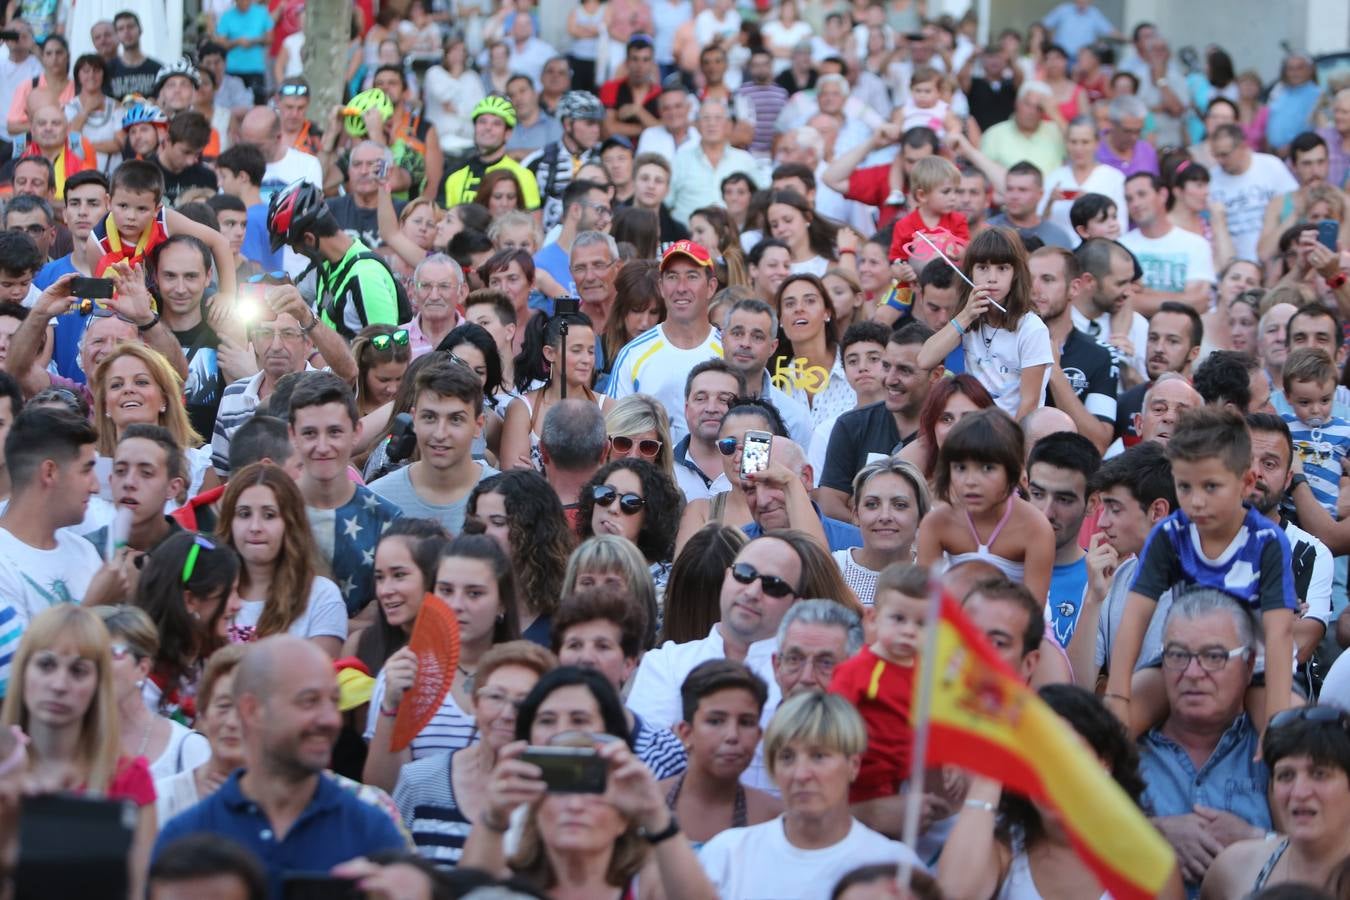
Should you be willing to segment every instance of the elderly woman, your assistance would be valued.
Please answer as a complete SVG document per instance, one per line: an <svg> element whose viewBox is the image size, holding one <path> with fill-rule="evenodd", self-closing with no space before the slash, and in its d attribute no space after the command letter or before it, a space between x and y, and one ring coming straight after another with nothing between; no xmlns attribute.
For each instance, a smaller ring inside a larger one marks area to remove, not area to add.
<svg viewBox="0 0 1350 900"><path fill-rule="evenodd" d="M1233 843L1212 862L1202 885L1201 900L1238 900L1277 885L1294 883L1329 888L1343 861L1350 856L1350 713L1332 706L1311 706L1287 710L1273 718L1265 734L1261 755L1270 775L1270 808L1283 836L1272 835Z"/></svg>
<svg viewBox="0 0 1350 900"><path fill-rule="evenodd" d="M233 684L235 671L243 655L246 645L234 644L217 651L208 662L199 688L197 724L209 743L209 756L205 761L186 770L155 780L158 820L161 825L214 792L237 769L244 765L243 742L239 719L233 703Z"/></svg>
<svg viewBox="0 0 1350 900"><path fill-rule="evenodd" d="M544 675L519 705L515 741L503 747L486 782L484 808L466 842L460 863L500 875L522 875L549 898L618 896L640 900L714 900L718 895L698 866L698 860L674 816L668 811L656 780L630 749L622 704L610 683L600 672L564 666ZM547 745L592 747L606 769L606 790L601 794L548 792L539 767L521 758L529 746ZM523 806L522 826L512 849L506 846L514 812Z"/></svg>
<svg viewBox="0 0 1350 900"><path fill-rule="evenodd" d="M1327 181L1333 186L1344 189L1350 172L1350 88L1341 88L1334 96L1330 110L1331 123L1316 132L1326 141L1328 147L1329 163Z"/></svg>
<svg viewBox="0 0 1350 900"><path fill-rule="evenodd" d="M862 717L848 701L837 695L806 691L787 699L775 713L764 739L764 760L783 798L783 814L764 823L722 832L703 846L698 859L724 900L746 900L763 897L801 897L803 885L831 885L858 865L906 860L914 866L922 865L910 848L866 827L852 816L847 798L868 739Z"/></svg>

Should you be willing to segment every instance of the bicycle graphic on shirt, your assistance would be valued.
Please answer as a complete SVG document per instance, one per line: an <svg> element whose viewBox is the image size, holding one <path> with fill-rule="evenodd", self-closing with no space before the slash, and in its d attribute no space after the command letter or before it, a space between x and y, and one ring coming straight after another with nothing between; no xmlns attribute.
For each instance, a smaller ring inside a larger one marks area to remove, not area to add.
<svg viewBox="0 0 1350 900"><path fill-rule="evenodd" d="M810 365L808 358L800 357L789 361L781 358L776 361L774 371L770 379L772 385L788 394L795 390L802 390L812 395L818 394L828 386L830 379L830 372L823 367Z"/></svg>

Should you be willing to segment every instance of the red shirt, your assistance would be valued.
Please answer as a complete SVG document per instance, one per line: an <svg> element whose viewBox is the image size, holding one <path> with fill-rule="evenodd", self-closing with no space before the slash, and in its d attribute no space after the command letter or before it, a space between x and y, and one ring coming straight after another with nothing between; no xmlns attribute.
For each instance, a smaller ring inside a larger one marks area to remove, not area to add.
<svg viewBox="0 0 1350 900"><path fill-rule="evenodd" d="M907 260L909 255L903 248L915 239L916 233L921 231L927 234L934 233L938 228L946 231L968 245L970 238L969 227L965 216L958 212L949 213L941 217L935 229L924 224L920 211L916 209L897 222L894 228L889 254L891 260Z"/></svg>
<svg viewBox="0 0 1350 900"><path fill-rule="evenodd" d="M850 788L849 803L895 795L910 772L913 735L910 720L910 709L914 686L915 666L897 665L881 659L865 645L857 655L836 667L830 683L830 691L847 699L858 709L867 727L868 742L858 777Z"/></svg>
<svg viewBox="0 0 1350 900"><path fill-rule="evenodd" d="M153 805L157 797L147 761L144 757L133 757L123 756L118 759L117 768L108 786L106 798L114 800L124 799L133 801L138 807Z"/></svg>
<svg viewBox="0 0 1350 900"><path fill-rule="evenodd" d="M883 229L898 217L904 210L903 204L890 204L886 202L891 193L890 180L891 164L856 169L850 176L845 197L869 206L877 207L880 212L877 225L878 230Z"/></svg>

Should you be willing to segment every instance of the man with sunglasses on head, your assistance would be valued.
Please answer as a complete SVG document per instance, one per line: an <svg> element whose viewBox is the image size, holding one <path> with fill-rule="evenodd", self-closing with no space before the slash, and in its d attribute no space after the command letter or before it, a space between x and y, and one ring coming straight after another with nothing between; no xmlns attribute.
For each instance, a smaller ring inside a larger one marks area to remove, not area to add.
<svg viewBox="0 0 1350 900"><path fill-rule="evenodd" d="M669 727L682 720L681 686L692 669L706 660L724 658L743 663L763 679L770 690L761 721L768 723L782 698L773 669L779 626L787 611L801 598L798 593L803 577L803 562L792 544L771 534L753 539L742 548L724 575L719 598L720 619L705 638L678 644L669 642L644 654L630 689L627 706L638 716L655 727ZM742 776L748 786L772 787L760 769L753 766Z"/></svg>
<svg viewBox="0 0 1350 900"><path fill-rule="evenodd" d="M323 131L309 120L310 90L307 81L302 77L293 77L285 80L279 85L273 99L273 104L280 115L282 140L285 145L317 157L321 153Z"/></svg>

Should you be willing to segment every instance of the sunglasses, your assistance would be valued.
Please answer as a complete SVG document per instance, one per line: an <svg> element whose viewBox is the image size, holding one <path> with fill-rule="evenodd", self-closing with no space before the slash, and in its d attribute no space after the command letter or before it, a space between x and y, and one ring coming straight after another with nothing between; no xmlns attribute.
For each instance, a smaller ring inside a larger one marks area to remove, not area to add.
<svg viewBox="0 0 1350 900"><path fill-rule="evenodd" d="M1269 725L1270 729L1286 727L1300 721L1328 724L1333 723L1338 724L1350 733L1350 714L1336 707L1323 705L1292 708L1282 711L1271 718Z"/></svg>
<svg viewBox="0 0 1350 900"><path fill-rule="evenodd" d="M278 92L280 96L306 96L310 93L307 85L299 84L286 84L281 86Z"/></svg>
<svg viewBox="0 0 1350 900"><path fill-rule="evenodd" d="M399 329L390 334L380 334L373 336L370 340L370 345L377 351L388 351L392 346L407 347L410 341L409 332L405 329Z"/></svg>
<svg viewBox="0 0 1350 900"><path fill-rule="evenodd" d="M796 595L796 589L787 581L777 576L762 574L749 563L736 563L731 568L731 573L734 580L741 584L749 585L758 580L765 595L775 598L783 598Z"/></svg>
<svg viewBox="0 0 1350 900"><path fill-rule="evenodd" d="M740 445L739 440L733 436L716 440L716 446L721 455L729 457L734 455Z"/></svg>
<svg viewBox="0 0 1350 900"><path fill-rule="evenodd" d="M247 280L248 283L257 284L287 284L291 282L289 276L285 271L275 270L277 271L262 272L251 275Z"/></svg>
<svg viewBox="0 0 1350 900"><path fill-rule="evenodd" d="M202 535L195 535L194 541L185 558L181 576L181 582L184 586L188 585L194 573L201 550L213 551L218 548L214 542Z"/></svg>
<svg viewBox="0 0 1350 900"><path fill-rule="evenodd" d="M636 444L639 455L646 459L654 459L660 451L663 445L662 441L654 439L643 439L635 441L631 436L610 436L608 440L613 451L623 455L629 455Z"/></svg>
<svg viewBox="0 0 1350 900"><path fill-rule="evenodd" d="M597 505L608 508L618 499L620 511L626 515L634 515L645 507L645 499L636 493L626 493L620 494L617 489L609 485L598 485L592 488L592 498Z"/></svg>

